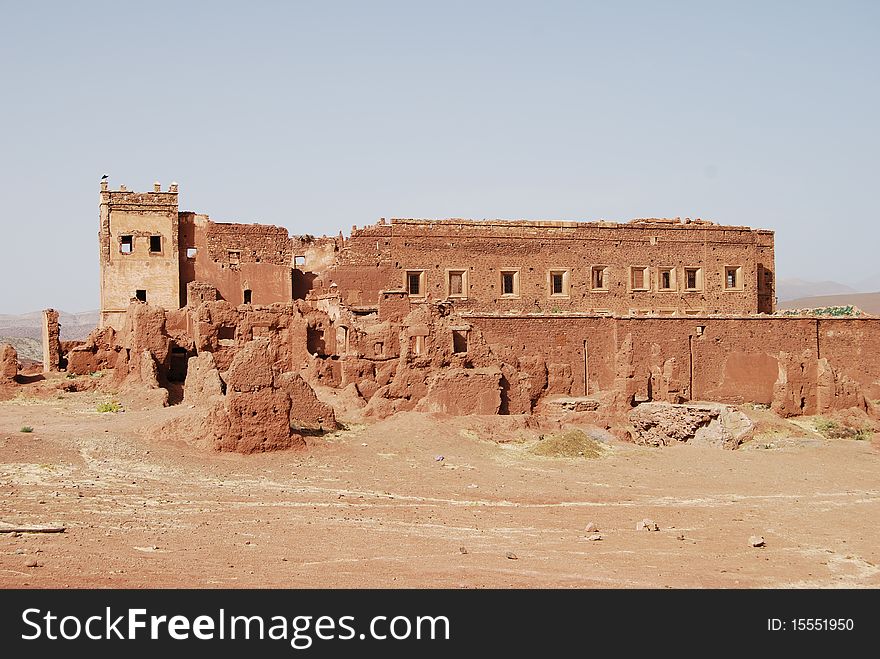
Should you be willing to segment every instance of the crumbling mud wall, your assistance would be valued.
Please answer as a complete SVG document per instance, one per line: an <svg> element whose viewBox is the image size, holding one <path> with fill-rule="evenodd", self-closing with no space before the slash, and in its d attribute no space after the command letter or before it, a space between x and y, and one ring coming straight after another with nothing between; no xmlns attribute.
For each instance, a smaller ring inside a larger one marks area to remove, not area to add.
<svg viewBox="0 0 880 659"><path fill-rule="evenodd" d="M678 403L695 399L737 404L749 402L770 405L786 417L854 407L868 408L868 401L876 400L880 379L880 360L870 349L880 338L880 319L836 319L756 317L729 318L705 317L673 318L603 318L572 316L512 317L474 314L466 317L482 334L491 350L501 358L516 353L520 361L531 358L542 361L557 375L546 393L589 395L614 391L630 403L653 400Z"/></svg>
<svg viewBox="0 0 880 659"><path fill-rule="evenodd" d="M20 366L18 361L17 352L11 344L0 344L0 385L9 385L15 383Z"/></svg>
<svg viewBox="0 0 880 659"><path fill-rule="evenodd" d="M53 309L47 309L43 311L42 324L43 368L44 372L56 372L62 369L62 354L60 338L60 334L59 313Z"/></svg>
<svg viewBox="0 0 880 659"><path fill-rule="evenodd" d="M180 307L192 302L185 295L190 281L208 282L216 289L218 298L237 306L245 303L259 305L287 302L293 300L292 283L292 256L291 243L287 230L281 227L255 224L223 223L212 222L206 215L185 212L180 214L179 231L181 248L179 258L181 289L184 293Z"/></svg>

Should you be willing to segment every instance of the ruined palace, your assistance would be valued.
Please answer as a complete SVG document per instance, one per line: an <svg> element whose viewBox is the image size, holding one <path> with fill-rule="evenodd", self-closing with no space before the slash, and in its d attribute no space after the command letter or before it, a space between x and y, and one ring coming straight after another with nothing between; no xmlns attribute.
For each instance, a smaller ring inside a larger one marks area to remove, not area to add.
<svg viewBox="0 0 880 659"><path fill-rule="evenodd" d="M251 451L295 445L304 431L335 427L334 403L358 407L365 416L383 417L404 410L458 414L539 414L555 406L590 414L608 427L624 427L629 412L641 403L704 401L765 404L786 417L854 407L877 417L880 394L880 319L775 315L773 231L687 219L639 219L624 223L531 221L390 219L331 237L291 236L281 227L211 221L209 216L179 209L177 184L143 193L111 188L104 180L100 193L101 326L81 345L47 351L47 367L81 374L111 368L120 387L141 387L162 404L173 403L176 387L192 405L201 407L216 449Z"/></svg>

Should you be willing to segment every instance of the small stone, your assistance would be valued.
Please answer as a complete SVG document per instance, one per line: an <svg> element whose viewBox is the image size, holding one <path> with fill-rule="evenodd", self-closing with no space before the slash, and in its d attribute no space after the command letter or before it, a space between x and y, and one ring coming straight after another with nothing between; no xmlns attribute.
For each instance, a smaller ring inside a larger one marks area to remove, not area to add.
<svg viewBox="0 0 880 659"><path fill-rule="evenodd" d="M442 455L438 455L433 459L437 462L441 462L445 460L445 457Z"/></svg>
<svg viewBox="0 0 880 659"><path fill-rule="evenodd" d="M597 533L592 533L594 534L589 535L587 539L590 541L598 541L602 540L602 538L601 534Z"/></svg>
<svg viewBox="0 0 880 659"><path fill-rule="evenodd" d="M464 546L461 546L460 548L459 546L459 550L462 555L464 555L468 554L468 550Z"/></svg>
<svg viewBox="0 0 880 659"><path fill-rule="evenodd" d="M751 536L748 542L750 547L765 547L765 542L763 536Z"/></svg>
<svg viewBox="0 0 880 659"><path fill-rule="evenodd" d="M646 518L637 523L636 530L659 531L659 526L652 520Z"/></svg>
<svg viewBox="0 0 880 659"><path fill-rule="evenodd" d="M35 559L26 563L26 567L33 568L41 567L42 565Z"/></svg>
<svg viewBox="0 0 880 659"><path fill-rule="evenodd" d="M684 534L679 534L677 537L677 539L681 541L685 540L685 538Z"/></svg>
<svg viewBox="0 0 880 659"><path fill-rule="evenodd" d="M512 552L508 552L506 555L507 558L511 560L518 560L518 556L514 553Z"/></svg>
<svg viewBox="0 0 880 659"><path fill-rule="evenodd" d="M585 528L585 532L588 533L594 533L598 531L598 529L597 525L593 522L589 522L586 526Z"/></svg>

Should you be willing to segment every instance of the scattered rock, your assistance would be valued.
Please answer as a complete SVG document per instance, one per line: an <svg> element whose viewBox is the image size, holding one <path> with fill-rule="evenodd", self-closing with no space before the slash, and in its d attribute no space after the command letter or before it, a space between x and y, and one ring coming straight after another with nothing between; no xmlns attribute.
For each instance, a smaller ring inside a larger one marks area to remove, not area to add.
<svg viewBox="0 0 880 659"><path fill-rule="evenodd" d="M679 534L677 537L677 539L681 541L685 540L685 538L684 534Z"/></svg>
<svg viewBox="0 0 880 659"><path fill-rule="evenodd" d="M460 548L459 546L459 550L462 555L464 555L468 554L468 550L464 546L461 546Z"/></svg>
<svg viewBox="0 0 880 659"><path fill-rule="evenodd" d="M590 535L586 538L590 541L598 541L602 540L602 535L598 533L594 533Z"/></svg>
<svg viewBox="0 0 880 659"><path fill-rule="evenodd" d="M590 533L594 533L598 531L599 530L597 526L593 521L589 522L585 528L585 532L589 534Z"/></svg>
<svg viewBox="0 0 880 659"><path fill-rule="evenodd" d="M514 553L512 552L508 552L506 555L507 558L511 560L518 560L518 556Z"/></svg>
<svg viewBox="0 0 880 659"><path fill-rule="evenodd" d="M751 536L748 541L750 547L762 547L766 546L763 536Z"/></svg>
<svg viewBox="0 0 880 659"><path fill-rule="evenodd" d="M659 531L659 526L652 520L646 518L637 523L636 530Z"/></svg>
<svg viewBox="0 0 880 659"><path fill-rule="evenodd" d="M438 455L433 459L437 462L440 462L446 459L445 458L443 455Z"/></svg>
<svg viewBox="0 0 880 659"><path fill-rule="evenodd" d="M41 564L35 559L26 563L26 567L31 568L35 568L42 567L42 564Z"/></svg>

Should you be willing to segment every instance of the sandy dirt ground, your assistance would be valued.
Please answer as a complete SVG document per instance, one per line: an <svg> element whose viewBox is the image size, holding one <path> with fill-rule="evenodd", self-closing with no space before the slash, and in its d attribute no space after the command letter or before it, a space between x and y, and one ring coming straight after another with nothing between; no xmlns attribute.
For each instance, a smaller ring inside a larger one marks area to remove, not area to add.
<svg viewBox="0 0 880 659"><path fill-rule="evenodd" d="M876 441L823 440L805 431L802 438L775 437L774 442L754 441L735 451L684 446L654 449L616 442L598 459L549 458L532 455L524 443L499 443L481 436L472 419L441 419L410 413L373 425L354 425L330 436L309 438L308 450L254 455L220 454L150 430L155 424L193 411L180 406L147 412L98 413L95 406L106 398L96 391L0 402L0 526L63 524L68 530L60 534L0 534L0 586L7 587L703 587L879 587L880 581L880 454ZM644 517L656 521L659 532L635 529ZM591 521L599 527L601 540L589 540L585 527ZM766 547L748 546L752 535L764 536Z"/></svg>

